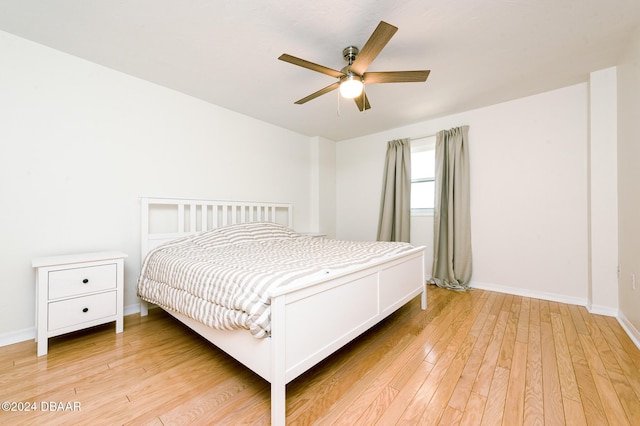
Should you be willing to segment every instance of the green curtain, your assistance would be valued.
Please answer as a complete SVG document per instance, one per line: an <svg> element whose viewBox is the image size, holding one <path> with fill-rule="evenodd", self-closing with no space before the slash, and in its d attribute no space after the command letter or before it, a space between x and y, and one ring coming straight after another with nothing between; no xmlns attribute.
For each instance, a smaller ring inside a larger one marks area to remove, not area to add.
<svg viewBox="0 0 640 426"><path fill-rule="evenodd" d="M411 184L411 149L410 138L388 141L385 165L377 239L379 241L394 241L409 242L410 236L410 206Z"/></svg>
<svg viewBox="0 0 640 426"><path fill-rule="evenodd" d="M434 253L432 277L430 282L444 288L463 291L468 289L472 273L472 258L470 212L470 190L468 142L468 134L469 126L464 126L452 129L440 131L436 134L435 167L434 243Z"/></svg>

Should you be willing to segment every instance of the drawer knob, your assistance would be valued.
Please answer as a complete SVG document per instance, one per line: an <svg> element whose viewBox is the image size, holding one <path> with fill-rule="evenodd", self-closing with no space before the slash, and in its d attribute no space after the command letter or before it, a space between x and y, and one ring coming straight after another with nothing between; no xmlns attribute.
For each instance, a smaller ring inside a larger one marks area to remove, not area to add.
<svg viewBox="0 0 640 426"><path fill-rule="evenodd" d="M82 309L82 313L83 311L84 313L88 312L89 309L86 307Z"/></svg>
<svg viewBox="0 0 640 426"><path fill-rule="evenodd" d="M86 284L90 281L86 278L81 281L85 284Z"/></svg>

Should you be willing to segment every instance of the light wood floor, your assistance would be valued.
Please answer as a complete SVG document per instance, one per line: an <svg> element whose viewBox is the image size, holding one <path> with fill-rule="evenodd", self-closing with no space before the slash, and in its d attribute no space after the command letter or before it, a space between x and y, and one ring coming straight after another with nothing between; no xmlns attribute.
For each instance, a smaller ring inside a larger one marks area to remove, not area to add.
<svg viewBox="0 0 640 426"><path fill-rule="evenodd" d="M476 290L460 294L429 286L429 309L421 312L417 298L370 331L288 385L287 412L289 424L345 424L478 425L483 424L526 425L626 425L640 422L640 353L613 318L591 315L582 307ZM144 319L135 314L126 318L124 334L116 335L112 324L50 340L49 355L37 358L35 342L26 342L0 348L0 401L36 402L36 412L0 412L0 424L109 424L269 424L269 384L156 308ZM80 404L80 411L43 411L42 403L49 410L58 403Z"/></svg>

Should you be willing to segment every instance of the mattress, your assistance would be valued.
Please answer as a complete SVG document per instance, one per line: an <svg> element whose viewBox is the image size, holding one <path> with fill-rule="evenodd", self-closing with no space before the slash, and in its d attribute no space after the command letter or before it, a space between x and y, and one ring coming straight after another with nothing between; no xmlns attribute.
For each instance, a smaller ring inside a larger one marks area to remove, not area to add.
<svg viewBox="0 0 640 426"><path fill-rule="evenodd" d="M388 258L412 249L411 244L394 242L350 241L308 237L276 223L252 222L227 226L169 242L150 251L143 262L137 288L138 296L144 300L168 309L180 312L211 327L225 330L248 329L254 337L261 338L270 336L270 299L272 290L280 286L298 282L309 282L335 271L345 271Z"/></svg>

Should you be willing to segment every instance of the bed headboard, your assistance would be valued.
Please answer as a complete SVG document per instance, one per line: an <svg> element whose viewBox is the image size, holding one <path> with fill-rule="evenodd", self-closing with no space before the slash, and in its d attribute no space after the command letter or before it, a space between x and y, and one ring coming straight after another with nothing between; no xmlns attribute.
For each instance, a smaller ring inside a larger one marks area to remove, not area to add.
<svg viewBox="0 0 640 426"><path fill-rule="evenodd" d="M165 242L184 236L233 224L260 221L276 222L293 229L293 205L289 203L255 202L190 199L141 197L141 261L145 258L148 251Z"/></svg>

